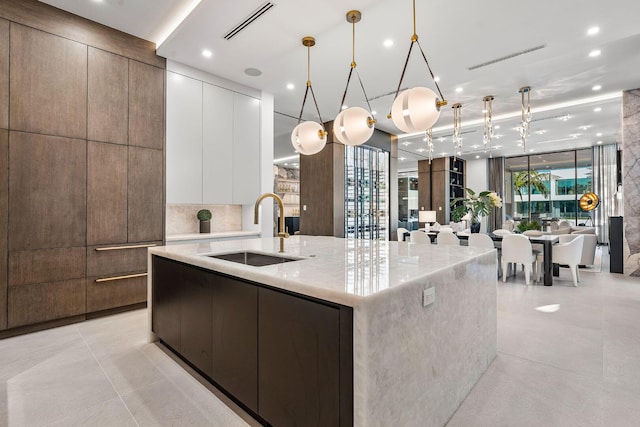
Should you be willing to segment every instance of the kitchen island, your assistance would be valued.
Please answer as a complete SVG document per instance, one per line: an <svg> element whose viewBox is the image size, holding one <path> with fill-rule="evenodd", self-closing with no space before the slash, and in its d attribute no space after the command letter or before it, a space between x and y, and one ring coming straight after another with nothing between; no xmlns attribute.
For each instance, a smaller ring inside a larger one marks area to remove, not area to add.
<svg viewBox="0 0 640 427"><path fill-rule="evenodd" d="M496 355L496 252L492 249L359 240L314 236L295 236L285 241L285 256L296 260L258 267L208 256L246 251L278 256L278 238L253 239L150 248L149 253L149 293L152 339L158 338L251 412L259 421L273 425L408 426L444 426Z"/></svg>

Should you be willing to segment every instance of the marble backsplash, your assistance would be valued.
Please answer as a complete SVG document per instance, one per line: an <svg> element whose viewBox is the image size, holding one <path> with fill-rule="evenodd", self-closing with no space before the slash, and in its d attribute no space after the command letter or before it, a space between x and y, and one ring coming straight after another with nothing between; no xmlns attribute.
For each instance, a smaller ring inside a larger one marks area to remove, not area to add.
<svg viewBox="0 0 640 427"><path fill-rule="evenodd" d="M202 205L168 204L166 207L166 235L181 234L199 233L199 222L196 216L199 209L208 209L212 212L211 227L211 232L242 231L242 205Z"/></svg>

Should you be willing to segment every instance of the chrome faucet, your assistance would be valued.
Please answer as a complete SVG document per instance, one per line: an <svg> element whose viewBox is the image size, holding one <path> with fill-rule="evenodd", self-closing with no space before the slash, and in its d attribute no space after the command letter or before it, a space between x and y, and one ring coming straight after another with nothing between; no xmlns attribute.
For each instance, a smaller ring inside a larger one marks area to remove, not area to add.
<svg viewBox="0 0 640 427"><path fill-rule="evenodd" d="M258 197L255 203L254 210L254 224L259 224L259 206L262 200L266 198L271 197L278 203L280 215L279 216L279 229L278 236L280 240L280 245L279 252L282 253L284 252L284 239L289 237L289 234L285 232L284 219L284 205L282 199L277 194L271 193L264 193Z"/></svg>

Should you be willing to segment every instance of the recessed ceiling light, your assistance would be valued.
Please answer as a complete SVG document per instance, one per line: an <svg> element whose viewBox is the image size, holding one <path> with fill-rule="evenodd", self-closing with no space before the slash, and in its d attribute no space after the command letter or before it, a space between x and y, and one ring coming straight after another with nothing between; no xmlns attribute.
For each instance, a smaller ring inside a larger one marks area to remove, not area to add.
<svg viewBox="0 0 640 427"><path fill-rule="evenodd" d="M584 125L582 126L581 126L578 128L584 131L588 130L591 126L592 125Z"/></svg>
<svg viewBox="0 0 640 427"><path fill-rule="evenodd" d="M383 43L384 47L391 48L394 44L393 40L389 39L385 39Z"/></svg>
<svg viewBox="0 0 640 427"><path fill-rule="evenodd" d="M602 111L602 108L601 107L597 107L592 111L597 112L598 112Z"/></svg>
<svg viewBox="0 0 640 427"><path fill-rule="evenodd" d="M372 115L376 115L377 113L378 112L374 110L372 111L371 112Z"/></svg>
<svg viewBox="0 0 640 427"><path fill-rule="evenodd" d="M435 82L440 82L440 78L439 76L435 76L434 79Z"/></svg>
<svg viewBox="0 0 640 427"><path fill-rule="evenodd" d="M604 134L600 133L597 133L596 136L598 137L600 137Z"/></svg>
<svg viewBox="0 0 640 427"><path fill-rule="evenodd" d="M576 138L580 136L582 134L578 133L576 133L568 135L572 138Z"/></svg>
<svg viewBox="0 0 640 427"><path fill-rule="evenodd" d="M478 155L476 155L475 158L478 159L481 157Z"/></svg>
<svg viewBox="0 0 640 427"><path fill-rule="evenodd" d="M494 129L500 129L500 125L496 125L495 127L494 125Z"/></svg>
<svg viewBox="0 0 640 427"><path fill-rule="evenodd" d="M597 57L601 55L601 50L596 50L598 49L594 50L589 53L589 57Z"/></svg>
<svg viewBox="0 0 640 427"><path fill-rule="evenodd" d="M567 121L571 119L573 117L569 114L565 114L567 115L564 115L560 117L559 116L559 120L563 121Z"/></svg>
<svg viewBox="0 0 640 427"><path fill-rule="evenodd" d="M413 143L410 141L406 141L402 143L402 145L407 146L411 145Z"/></svg>
<svg viewBox="0 0 640 427"><path fill-rule="evenodd" d="M341 109L344 110L345 110L349 107L346 105L342 105Z"/></svg>
<svg viewBox="0 0 640 427"><path fill-rule="evenodd" d="M529 149L529 152L534 152L534 149Z"/></svg>
<svg viewBox="0 0 640 427"><path fill-rule="evenodd" d="M589 28L587 32L587 35L591 35L590 36L598 34L600 30L600 28L596 26Z"/></svg>
<svg viewBox="0 0 640 427"><path fill-rule="evenodd" d="M421 153L426 151L426 149L424 148L420 148L415 151Z"/></svg>
<svg viewBox="0 0 640 427"><path fill-rule="evenodd" d="M213 54L212 51L208 50L209 49L205 49L201 51L203 57L207 58L211 58Z"/></svg>
<svg viewBox="0 0 640 427"><path fill-rule="evenodd" d="M463 91L463 88L462 87L458 87L454 90L458 93L459 93Z"/></svg>
<svg viewBox="0 0 640 427"><path fill-rule="evenodd" d="M295 86L293 83L288 83L286 86L287 89L292 90L296 87Z"/></svg>
<svg viewBox="0 0 640 427"><path fill-rule="evenodd" d="M596 142L598 143L596 144L601 144L604 142L600 140Z"/></svg>
<svg viewBox="0 0 640 427"><path fill-rule="evenodd" d="M400 157L399 160L402 161L406 160L406 158L404 157Z"/></svg>
<svg viewBox="0 0 640 427"><path fill-rule="evenodd" d="M479 145L473 145L472 148L475 149L479 148Z"/></svg>
<svg viewBox="0 0 640 427"><path fill-rule="evenodd" d="M594 85L592 88L593 91L598 91L602 89L602 86L600 85Z"/></svg>
<svg viewBox="0 0 640 427"><path fill-rule="evenodd" d="M536 134L541 135L545 134L548 131L546 130L540 129L542 130L535 131Z"/></svg>

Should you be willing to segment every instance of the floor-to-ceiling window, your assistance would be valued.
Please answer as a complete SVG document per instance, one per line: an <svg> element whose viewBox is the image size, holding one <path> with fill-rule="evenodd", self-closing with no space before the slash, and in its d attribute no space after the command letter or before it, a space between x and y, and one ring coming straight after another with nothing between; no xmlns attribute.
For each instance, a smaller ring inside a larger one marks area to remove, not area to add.
<svg viewBox="0 0 640 427"><path fill-rule="evenodd" d="M561 220L567 220L574 224L580 224L590 221L588 212L582 211L579 207L578 201L583 194L592 191L592 170L591 149L578 150L525 156L509 158L505 160L505 176L508 193L505 203L506 214L517 220L523 219L543 223L554 219Z"/></svg>

